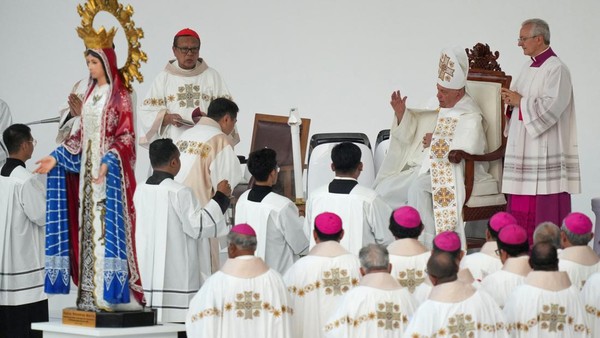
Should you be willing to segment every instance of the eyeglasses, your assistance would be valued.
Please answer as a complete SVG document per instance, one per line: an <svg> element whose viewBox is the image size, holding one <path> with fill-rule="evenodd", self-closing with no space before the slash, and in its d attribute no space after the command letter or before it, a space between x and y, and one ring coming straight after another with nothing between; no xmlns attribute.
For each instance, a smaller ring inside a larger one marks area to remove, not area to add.
<svg viewBox="0 0 600 338"><path fill-rule="evenodd" d="M498 249L496 249L495 252L496 255L499 256L500 256L500 250Z"/></svg>
<svg viewBox="0 0 600 338"><path fill-rule="evenodd" d="M278 174L280 172L280 168L279 165L278 166L277 164L275 169Z"/></svg>
<svg viewBox="0 0 600 338"><path fill-rule="evenodd" d="M175 48L179 50L181 53L186 55L191 52L193 54L198 53L200 48L199 46L197 47L179 47L175 46Z"/></svg>
<svg viewBox="0 0 600 338"><path fill-rule="evenodd" d="M533 35L535 36L527 37L521 37L517 39L517 41L518 43L522 43L529 39L531 39L536 37L539 35Z"/></svg>
<svg viewBox="0 0 600 338"><path fill-rule="evenodd" d="M34 147L37 145L37 140L35 139L33 139L26 142L31 142Z"/></svg>

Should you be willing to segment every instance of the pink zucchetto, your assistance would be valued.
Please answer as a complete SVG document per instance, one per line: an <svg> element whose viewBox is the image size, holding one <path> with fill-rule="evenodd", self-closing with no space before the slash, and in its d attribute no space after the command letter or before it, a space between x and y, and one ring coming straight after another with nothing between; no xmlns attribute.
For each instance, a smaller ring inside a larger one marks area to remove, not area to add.
<svg viewBox="0 0 600 338"><path fill-rule="evenodd" d="M453 231L447 231L439 233L434 239L433 242L437 248L443 251L448 252L455 252L461 248L461 242L459 237L457 233Z"/></svg>
<svg viewBox="0 0 600 338"><path fill-rule="evenodd" d="M331 235L339 233L342 229L342 220L337 214L329 212L325 212L316 216L315 221L315 228L320 232L327 235Z"/></svg>
<svg viewBox="0 0 600 338"><path fill-rule="evenodd" d="M200 39L200 38L198 34L193 30L188 28L187 28L180 30L175 36L175 37L186 36L191 36L197 38L199 41Z"/></svg>
<svg viewBox="0 0 600 338"><path fill-rule="evenodd" d="M404 206L395 210L392 215L394 220L396 224L404 228L411 228L409 229L417 228L421 223L421 219L419 214L417 210L410 206Z"/></svg>
<svg viewBox="0 0 600 338"><path fill-rule="evenodd" d="M516 224L510 224L505 226L499 231L498 238L502 243L510 245L518 245L523 244L528 242L527 232L524 228Z"/></svg>
<svg viewBox="0 0 600 338"><path fill-rule="evenodd" d="M518 223L514 216L506 212L498 212L491 217L489 223L490 227L495 231L498 232L505 226L509 224L518 224Z"/></svg>
<svg viewBox="0 0 600 338"><path fill-rule="evenodd" d="M592 232L593 225L591 219L586 215L582 213L578 212L573 212L566 216L563 222L567 229L574 234L581 235L587 234Z"/></svg>
<svg viewBox="0 0 600 338"><path fill-rule="evenodd" d="M243 223L244 224L239 224L232 227L230 231L234 233L235 233L248 236L256 237L256 233L255 231L250 225Z"/></svg>

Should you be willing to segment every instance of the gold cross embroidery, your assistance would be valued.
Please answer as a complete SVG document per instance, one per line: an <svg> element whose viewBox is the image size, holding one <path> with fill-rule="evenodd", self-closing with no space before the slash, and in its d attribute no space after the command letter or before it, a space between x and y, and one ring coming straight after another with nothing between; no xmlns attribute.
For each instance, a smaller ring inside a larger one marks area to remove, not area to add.
<svg viewBox="0 0 600 338"><path fill-rule="evenodd" d="M414 293L415 289L421 284L425 281L424 275L422 270L411 269L407 269L407 270L399 272L398 277L398 281L403 287L407 287L410 293Z"/></svg>
<svg viewBox="0 0 600 338"><path fill-rule="evenodd" d="M401 315L399 311L400 310L399 305L395 304L391 302L386 302L384 303L379 303L378 306L377 316L378 322L378 326L382 327L386 330L391 330L399 328L399 322L401 319Z"/></svg>
<svg viewBox="0 0 600 338"><path fill-rule="evenodd" d="M324 278L323 281L325 289L326 294L331 294L333 291L333 295L340 295L345 292L349 290L350 280L348 273L345 269L341 270L338 268L336 269L332 269L323 273Z"/></svg>
<svg viewBox="0 0 600 338"><path fill-rule="evenodd" d="M455 197L453 192L448 189L444 187L442 187L442 188L434 192L434 194L433 198L435 203L442 207L447 207L453 202Z"/></svg>
<svg viewBox="0 0 600 338"><path fill-rule="evenodd" d="M564 326L563 324L566 323L565 307L561 306L557 304L553 304L549 305L543 305L543 312L540 316L540 320L542 329L547 329L551 332L557 332L557 330L562 331Z"/></svg>
<svg viewBox="0 0 600 338"><path fill-rule="evenodd" d="M467 333L475 331L475 324L472 320L471 315L457 314L457 315L449 319L449 323L448 328L450 334L459 334L452 337L466 338L470 337Z"/></svg>
<svg viewBox="0 0 600 338"><path fill-rule="evenodd" d="M249 292L244 291L243 293L238 293L236 296L235 308L237 312L237 317L244 317L244 319L252 319L259 316L262 304L259 293L255 293Z"/></svg>
<svg viewBox="0 0 600 338"><path fill-rule="evenodd" d="M445 54L443 54L440 59L439 64L439 69L438 78L443 81L451 81L452 77L453 77L455 69L454 68L454 62L452 61L451 60L449 56Z"/></svg>
<svg viewBox="0 0 600 338"><path fill-rule="evenodd" d="M199 86L190 84L183 85L178 88L179 93L177 94L177 98L179 102L180 107L193 108L199 105L200 94L199 90Z"/></svg>

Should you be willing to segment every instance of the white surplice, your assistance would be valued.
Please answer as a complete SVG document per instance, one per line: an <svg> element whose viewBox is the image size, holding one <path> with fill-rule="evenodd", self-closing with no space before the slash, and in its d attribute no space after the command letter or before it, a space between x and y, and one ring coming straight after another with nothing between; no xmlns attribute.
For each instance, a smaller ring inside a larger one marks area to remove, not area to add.
<svg viewBox="0 0 600 338"><path fill-rule="evenodd" d="M468 268L471 272L474 278L480 281L486 278L486 276L500 270L502 267L502 263L499 257L494 251L498 249L496 241L489 241L484 244L479 252L474 253L464 256L460 263L460 269Z"/></svg>
<svg viewBox="0 0 600 338"><path fill-rule="evenodd" d="M396 240L387 247L389 254L389 260L392 265L392 269L391 274L402 286L407 288L412 295L421 303L425 299L429 292L422 297L414 296L419 286L429 282L429 278L425 271L426 271L427 262L432 253L429 250L415 239L407 238Z"/></svg>
<svg viewBox="0 0 600 338"><path fill-rule="evenodd" d="M44 256L46 195L45 186L39 176L31 174L28 170L21 166L16 166L8 177L0 176L0 299L0 306L13 306L33 303L47 299L44 289Z"/></svg>
<svg viewBox="0 0 600 338"><path fill-rule="evenodd" d="M357 257L351 254L337 242L333 241L320 242L312 248L308 255L302 258L293 265L283 277L290 297L290 304L294 310L293 320L293 337L307 337L316 338L323 337L323 330L326 320L330 317L343 296L354 287L358 285L360 278L360 263Z"/></svg>
<svg viewBox="0 0 600 338"><path fill-rule="evenodd" d="M592 248L586 245L581 246L573 246L563 249L559 254L559 270L567 272L571 281L571 283L579 289L583 287L588 277L597 272L600 272L600 259Z"/></svg>
<svg viewBox="0 0 600 338"><path fill-rule="evenodd" d="M4 101L0 99L0 135L2 134L5 129L9 127L12 123L12 118L10 110L8 105ZM3 166L8 156L8 153L3 142L2 138L0 137L0 168Z"/></svg>
<svg viewBox="0 0 600 338"><path fill-rule="evenodd" d="M140 108L139 118L142 128L140 135L140 145L147 146L157 138L169 138L176 140L189 127L184 125L177 127L172 125L162 126L162 122L166 113L173 114L178 114L186 121L192 122L192 113L197 107L205 115L212 100L222 97L232 99L225 83L217 71L207 66L205 60L199 59L195 67L190 70L181 69L175 60L169 61L164 69L155 79ZM239 142L239 136L232 134L235 143Z"/></svg>
<svg viewBox="0 0 600 338"><path fill-rule="evenodd" d="M518 257L510 257L506 260L504 265L501 270L495 272L489 275L481 281L481 289L487 292L497 303L502 308L503 308L507 298L514 289L519 285L523 284L527 275L531 270L528 262L529 256L520 256Z"/></svg>
<svg viewBox="0 0 600 338"><path fill-rule="evenodd" d="M403 337L407 338L420 337L471 337L475 338L482 337L509 337L505 327L504 315L493 299L485 292L476 290L473 286L457 280L457 281L441 284L434 287L428 299L417 309L408 326Z"/></svg>
<svg viewBox="0 0 600 338"><path fill-rule="evenodd" d="M331 212L337 214L342 220L345 233L340 244L353 254L357 255L363 246L373 243L387 245L393 241L393 237L388 228L389 220L392 210L377 194L374 190L357 184L348 194L338 193L329 193L329 185L324 185L312 192L306 204L305 233L311 240L311 248L314 244L314 240L311 235L315 217L324 212Z"/></svg>
<svg viewBox="0 0 600 338"><path fill-rule="evenodd" d="M249 190L245 192L239 197L235 209L235 224L245 223L249 224L255 229L257 236L257 247L255 255L264 259L267 265L282 274L298 259L300 254L307 254L309 242L304 231L304 219L299 216L298 208L290 199L272 192L266 195L261 202L255 202L248 199Z"/></svg>
<svg viewBox="0 0 600 338"><path fill-rule="evenodd" d="M157 310L157 321L162 322L184 322L189 303L208 275L202 275L200 267L210 265L210 258L201 254L198 238L206 238L227 235L227 228L222 211L217 202L212 200L202 209L191 189L171 179L165 179L158 185L144 184L138 185L134 197L137 223L136 234L137 257L147 305Z"/></svg>
<svg viewBox="0 0 600 338"><path fill-rule="evenodd" d="M532 271L527 276L523 284L514 289L505 303L504 312L510 333L512 338L549 337L568 337L572 338L583 337L591 337L583 303L578 289L570 283L568 275L564 272L552 271Z"/></svg>
<svg viewBox="0 0 600 338"><path fill-rule="evenodd" d="M364 275L359 286L349 291L342 299L337 308L324 327L325 337L331 338L338 337L358 338L367 337L401 337L408 323L416 308L416 302L406 288L402 287L389 273L379 272Z"/></svg>
<svg viewBox="0 0 600 338"><path fill-rule="evenodd" d="M522 195L540 195L567 192L571 194L579 193L581 189L577 134L573 90L570 73L566 65L557 56L550 56L540 67L531 67L533 60L528 60L523 67L516 81L510 87L523 96L518 107L514 108L504 135L508 136L504 164L502 187L502 193ZM523 116L519 121L519 114Z"/></svg>
<svg viewBox="0 0 600 338"><path fill-rule="evenodd" d="M284 283L279 273L267 266L262 259L252 256L241 256L234 259L229 259L220 270L210 277L191 301L188 313L186 317L186 329L188 338L237 338L244 337L279 338L291 338L291 317L294 309L289 306L288 297Z"/></svg>
<svg viewBox="0 0 600 338"><path fill-rule="evenodd" d="M591 330L591 336L594 337L600 335L600 292L597 291L600 290L600 273L595 273L588 278L586 282L581 291L581 297L584 303L589 325Z"/></svg>

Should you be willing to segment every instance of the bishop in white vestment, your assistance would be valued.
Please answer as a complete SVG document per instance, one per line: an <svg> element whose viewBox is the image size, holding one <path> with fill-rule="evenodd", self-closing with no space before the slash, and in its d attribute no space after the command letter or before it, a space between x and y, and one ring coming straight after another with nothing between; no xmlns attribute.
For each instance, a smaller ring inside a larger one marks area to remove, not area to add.
<svg viewBox="0 0 600 338"><path fill-rule="evenodd" d="M0 312L0 337L33 337L30 327L32 322L48 321L48 305L47 296L44 292L44 263L45 215L46 189L41 176L30 173L25 166L25 162L30 159L36 142L31 135L30 127L17 123L7 128L2 135L10 155L0 170Z"/></svg>
<svg viewBox="0 0 600 338"><path fill-rule="evenodd" d="M375 244L370 244L360 250L361 272L363 276L359 286L349 291L337 306L337 308L324 327L325 337L331 338L336 337L353 337L357 338L368 337L401 337L417 305L407 288L402 287L390 274L391 269L387 249L383 246Z"/></svg>
<svg viewBox="0 0 600 338"><path fill-rule="evenodd" d="M580 289L583 287L588 277L594 273L600 272L600 259L594 250L588 244L594 237L592 232L593 226L591 219L585 214L577 212L573 212L565 217L561 230L561 241L563 249L559 255L559 270L567 272L572 284Z"/></svg>
<svg viewBox="0 0 600 338"><path fill-rule="evenodd" d="M453 337L508 337L504 321L504 316L495 301L486 293L476 289L471 285L458 280L458 262L449 252L433 252L427 266L429 275L434 286L428 299L417 309L408 326L403 337L407 338L444 336Z"/></svg>
<svg viewBox="0 0 600 338"><path fill-rule="evenodd" d="M217 71L209 67L204 59L199 58L200 38L196 32L190 29L183 29L174 36L173 52L176 58L168 62L165 68L155 79L140 108L139 116L142 127L140 142L142 146L147 146L154 140L158 138L170 138L176 141L181 134L195 124L201 116L206 115L209 104L216 98L231 98L228 88ZM236 132L231 133L233 144L239 143L239 137Z"/></svg>
<svg viewBox="0 0 600 338"><path fill-rule="evenodd" d="M491 274L481 281L481 289L485 291L492 296L499 306L503 308L506 300L515 287L523 283L527 275L531 270L528 262L529 258L528 254L529 248L527 235L525 229L515 224L509 224L502 228L498 235L497 241L501 260L504 265L502 269Z"/></svg>
<svg viewBox="0 0 600 338"><path fill-rule="evenodd" d="M330 184L318 188L310 194L306 207L305 232L308 236L316 215L326 212L333 212L342 218L345 229L345 235L340 244L356 255L362 247L370 243L387 245L394 240L387 226L392 209L370 188L359 185L357 179L362 169L360 148L351 142L344 142L335 146L332 150L332 168L337 176Z"/></svg>
<svg viewBox="0 0 600 338"><path fill-rule="evenodd" d="M247 167L255 180L254 185L251 190L244 192L237 201L235 209L235 222L251 224L257 233L257 247L256 256L262 258L268 266L283 274L297 260L301 254L304 255L308 252L309 242L303 228L304 220L299 214L298 208L290 199L272 191L272 187L277 181L279 168L277 164L276 153L273 149L264 148L251 153L248 158Z"/></svg>
<svg viewBox="0 0 600 338"><path fill-rule="evenodd" d="M293 321L293 337L324 337L323 328L344 295L359 284L360 276L360 264L358 258L341 246L339 242L344 235L341 218L333 213L323 213L316 217L313 236L317 244L313 247L307 255L296 262L284 275L284 281L287 287L290 298L290 304L294 310Z"/></svg>
<svg viewBox="0 0 600 338"><path fill-rule="evenodd" d="M532 248L530 256L530 265L534 271L530 272L527 276L524 283L516 288L510 295L505 304L504 312L511 337L518 338L541 337L568 337L572 338L585 337L591 337L583 301L580 297L579 289L572 285L567 274L558 270L558 260L556 248L548 243L538 243Z"/></svg>
<svg viewBox="0 0 600 338"><path fill-rule="evenodd" d="M294 311L289 305L287 292L280 274L266 265L263 260L253 255L256 248L256 233L248 224L240 224L232 228L228 236L229 243L228 252L230 259L226 261L222 268L208 279L190 303L190 307L186 319L186 329L188 338L235 338L246 337L291 338L291 317Z"/></svg>
<svg viewBox="0 0 600 338"><path fill-rule="evenodd" d="M597 291L600 290L600 273L595 273L588 278L584 286L581 291L581 297L584 303L588 319L588 324L591 330L591 336L594 337L600 334L600 292Z"/></svg>
<svg viewBox="0 0 600 338"><path fill-rule="evenodd" d="M208 276L201 275L199 239L227 235L227 228L223 214L229 205L229 196L231 191L226 181L219 184L219 190L204 208L200 206L191 189L173 180L179 169L179 151L171 139L158 139L150 144L150 159L154 172L145 183L137 186L134 196L138 226L136 230L136 242L138 262L147 306L157 310L157 322L184 322L190 300L200 288L201 284Z"/></svg>

